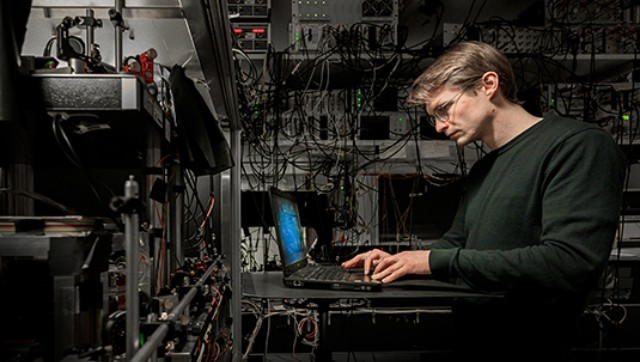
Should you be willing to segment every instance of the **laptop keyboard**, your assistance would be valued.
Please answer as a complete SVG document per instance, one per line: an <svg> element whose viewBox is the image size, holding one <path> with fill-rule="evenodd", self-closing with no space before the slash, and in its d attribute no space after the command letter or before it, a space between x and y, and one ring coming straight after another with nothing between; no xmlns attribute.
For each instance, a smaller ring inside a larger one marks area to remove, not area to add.
<svg viewBox="0 0 640 362"><path fill-rule="evenodd" d="M298 271L297 275L302 278L309 280L330 281L346 281L350 279L350 273L338 267L334 268L316 267L312 267L310 268L304 268Z"/></svg>

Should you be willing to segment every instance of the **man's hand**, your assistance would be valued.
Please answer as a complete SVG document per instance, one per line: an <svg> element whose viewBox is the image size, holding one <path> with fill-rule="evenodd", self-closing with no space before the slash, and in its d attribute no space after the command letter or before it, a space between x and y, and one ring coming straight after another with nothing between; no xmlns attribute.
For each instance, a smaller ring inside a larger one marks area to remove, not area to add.
<svg viewBox="0 0 640 362"><path fill-rule="evenodd" d="M404 251L394 255L389 255L379 260L373 271L372 279L380 280L384 283L388 283L393 281L404 275L413 274L427 275L431 274L429 260L430 250L416 250L412 251Z"/></svg>
<svg viewBox="0 0 640 362"><path fill-rule="evenodd" d="M374 249L367 252L363 253L357 255L351 259L344 262L340 265L344 268L348 268L363 267L366 275L370 274L375 266L377 265L382 258L387 257L392 255L379 249Z"/></svg>
<svg viewBox="0 0 640 362"><path fill-rule="evenodd" d="M426 250L404 251L394 255L390 254L378 249L374 249L365 253L360 254L349 260L342 263L342 267L346 268L363 267L365 274L372 273L372 278L387 283L395 280L402 276L409 274L416 274L427 275L431 274L429 263L430 250Z"/></svg>

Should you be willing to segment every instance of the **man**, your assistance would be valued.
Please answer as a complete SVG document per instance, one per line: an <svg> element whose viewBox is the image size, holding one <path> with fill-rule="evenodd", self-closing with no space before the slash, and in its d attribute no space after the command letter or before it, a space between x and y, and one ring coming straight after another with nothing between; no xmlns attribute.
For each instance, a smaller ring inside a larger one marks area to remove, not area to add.
<svg viewBox="0 0 640 362"><path fill-rule="evenodd" d="M575 325L608 262L619 218L625 166L620 150L607 132L590 124L549 114L541 118L528 113L517 99L515 78L507 58L492 46L477 42L463 42L455 45L440 57L414 82L408 102L424 105L437 131L445 134L461 147L475 141L482 141L492 151L475 163L468 176L465 193L450 230L425 250L413 250L391 255L380 250L371 250L343 263L346 268L361 266L375 278L386 284L406 274L423 274L446 280L452 279L475 290L501 294L499 298L459 299L452 306L456 350L463 355L476 358L483 356L493 361L565 361L570 359L570 349Z"/></svg>

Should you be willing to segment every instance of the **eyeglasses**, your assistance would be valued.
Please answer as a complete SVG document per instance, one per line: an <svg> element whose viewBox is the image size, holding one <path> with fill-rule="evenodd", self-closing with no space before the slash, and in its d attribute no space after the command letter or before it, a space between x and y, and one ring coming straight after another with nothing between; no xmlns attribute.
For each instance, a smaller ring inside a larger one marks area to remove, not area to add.
<svg viewBox="0 0 640 362"><path fill-rule="evenodd" d="M433 115L429 115L427 119L431 126L436 127L436 120L444 124L449 118L449 110L459 99L464 92L467 91L468 87L466 87L452 97L447 101L439 106L434 110Z"/></svg>

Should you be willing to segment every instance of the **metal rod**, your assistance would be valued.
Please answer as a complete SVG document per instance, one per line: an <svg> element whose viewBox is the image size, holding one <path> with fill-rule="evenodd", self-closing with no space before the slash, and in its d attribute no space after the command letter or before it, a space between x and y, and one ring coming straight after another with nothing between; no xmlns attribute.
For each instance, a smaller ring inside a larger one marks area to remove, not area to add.
<svg viewBox="0 0 640 362"><path fill-rule="evenodd" d="M115 26L115 62L116 72L120 72L122 70L123 54L123 33L124 31L123 24L120 23ZM115 0L115 9L118 14L122 14L124 6L124 0Z"/></svg>
<svg viewBox="0 0 640 362"><path fill-rule="evenodd" d="M263 271L267 271L268 259L268 253L270 240L269 239L266 235L263 235Z"/></svg>
<svg viewBox="0 0 640 362"><path fill-rule="evenodd" d="M89 22L87 26L85 26L86 30L86 38L85 55L88 59L92 59L92 53L94 41L94 27L92 22L94 18L94 11L91 9L86 9L86 21Z"/></svg>
<svg viewBox="0 0 640 362"><path fill-rule="evenodd" d="M214 260L210 266L205 272L202 276L196 283L194 286L197 287L203 285L206 280L208 279L217 263L220 259L220 257L219 257Z"/></svg>
<svg viewBox="0 0 640 362"><path fill-rule="evenodd" d="M242 159L242 152L241 130L233 128L230 131L231 146L233 157L236 161L236 165L231 170L231 242L232 248L231 255L232 285L237 294L230 302L230 308L234 323L232 325L232 361L239 361L242 354L242 325L241 321L242 299L242 287L241 260L242 262L241 247L241 169L239 165ZM267 260L264 260L266 271L266 264Z"/></svg>
<svg viewBox="0 0 640 362"><path fill-rule="evenodd" d="M152 132L148 132L146 137L145 166L152 170L156 169L161 158L161 138ZM155 204L152 202L148 202L146 211L150 226L154 229L161 229L161 225L159 216L155 211ZM164 273L160 279L155 278L155 277L159 272L154 262L153 267L152 274L154 277L151 281L153 290L154 287L159 289L165 286L164 280L166 279ZM162 257L160 243L160 239L152 235L150 239L150 242L153 247L155 260L159 260ZM151 172L145 177L145 184L147 188L147 192L149 192L158 174Z"/></svg>
<svg viewBox="0 0 640 362"><path fill-rule="evenodd" d="M160 325L147 340L143 347L139 349L138 353L128 360L131 362L142 362L147 360L155 351L157 347L161 344L168 332L169 328L166 323ZM191 286L189 291L167 317L167 321L172 322L179 318L182 313L194 298L197 293L197 288L202 285L208 279L216 265L216 261L214 261L205 272L195 285Z"/></svg>
<svg viewBox="0 0 640 362"><path fill-rule="evenodd" d="M175 321L181 315L184 310L190 303L195 296L197 292L197 288L203 284L208 279L217 263L214 261L205 272L195 285L191 286L189 291L182 299L177 306L173 308L171 313L168 315L167 320L171 321Z"/></svg>
<svg viewBox="0 0 640 362"><path fill-rule="evenodd" d="M180 184L176 184L177 191L175 193L175 200L174 211L175 215L174 222L175 220L174 229L174 242L173 242L175 258L173 260L177 261L179 268L184 262L184 258L183 235L182 231L183 223L184 195L184 185ZM178 180L177 183L181 183L182 177L182 166L179 165L174 166L175 172L175 179Z"/></svg>
<svg viewBox="0 0 640 362"><path fill-rule="evenodd" d="M330 342L328 333L329 317L329 307L330 301L326 300L318 300L318 312L320 321L319 330L319 334L317 342L317 347L315 355L317 361L332 361L332 355L331 348L329 342Z"/></svg>
<svg viewBox="0 0 640 362"><path fill-rule="evenodd" d="M126 350L127 356L133 356L139 347L139 295L138 291L139 275L139 258L138 241L139 237L138 232L138 216L136 212L123 214L125 230L125 247L127 264L126 287L126 340L127 338ZM134 176L130 175L128 180L125 183L125 201L138 197L139 189L137 182L134 180Z"/></svg>
<svg viewBox="0 0 640 362"><path fill-rule="evenodd" d="M164 256L163 254L164 259L162 275L166 283L163 283L162 286L168 286L170 283L172 273L175 271L174 266L175 266L174 259L174 231L173 231L175 224L172 219L173 217L172 207L173 201L168 201L170 202L167 210L163 211L164 215L163 217L170 221L158 224L161 228L163 224L164 227L166 238L164 238L164 249ZM171 170L163 164L163 180L166 186L170 181L170 174ZM169 194L171 192L171 188L169 188L169 192L164 197L170 200L173 197ZM150 181L149 185L153 185L153 181Z"/></svg>
<svg viewBox="0 0 640 362"><path fill-rule="evenodd" d="M129 359L130 362L142 362L147 360L155 351L157 347L163 340L167 334L169 330L168 324L161 324L148 339L144 345L133 358Z"/></svg>

